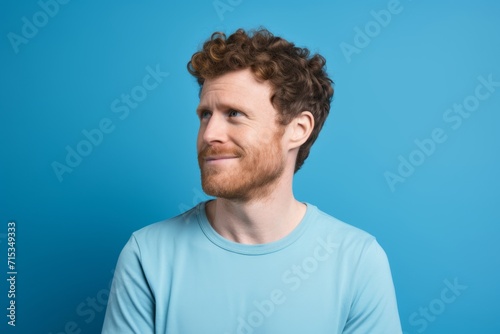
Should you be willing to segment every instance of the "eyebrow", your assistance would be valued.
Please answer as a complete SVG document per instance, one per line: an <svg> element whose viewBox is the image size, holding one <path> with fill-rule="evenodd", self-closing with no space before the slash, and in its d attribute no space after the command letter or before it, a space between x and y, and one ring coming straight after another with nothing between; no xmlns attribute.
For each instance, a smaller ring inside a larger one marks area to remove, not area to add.
<svg viewBox="0 0 500 334"><path fill-rule="evenodd" d="M204 105L198 105L198 107L196 109L196 113L198 114L203 111L208 111L211 109Z"/></svg>
<svg viewBox="0 0 500 334"><path fill-rule="evenodd" d="M243 105L231 103L222 103L217 106L219 109L226 110L231 109L242 112L246 114L253 114L249 109L243 106ZM201 112L206 111L212 111L212 109L206 105L199 105L196 109L196 113L198 116Z"/></svg>

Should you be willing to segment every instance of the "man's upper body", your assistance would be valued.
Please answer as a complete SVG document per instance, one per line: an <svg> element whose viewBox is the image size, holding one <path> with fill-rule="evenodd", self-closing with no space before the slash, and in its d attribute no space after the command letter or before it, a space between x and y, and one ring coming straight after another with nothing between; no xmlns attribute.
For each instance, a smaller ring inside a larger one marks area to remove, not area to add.
<svg viewBox="0 0 500 334"><path fill-rule="evenodd" d="M369 334L401 333L393 286L386 255L371 235L327 215L311 204L307 204L306 212L300 224L288 235L276 241L263 244L245 244L235 242L223 237L212 227L205 213L206 201L180 216L148 226L134 233L120 255L107 310L103 333L138 333L221 334L278 333L301 334L308 333L321 334L346 333Z"/></svg>
<svg viewBox="0 0 500 334"><path fill-rule="evenodd" d="M135 233L121 253L116 269L102 333L305 333L401 333L392 280L385 253L371 236L322 213L315 207L296 200L292 188L294 174L302 165L328 114L333 93L332 81L326 75L324 58L318 55L309 56L309 52L263 30L249 36L242 29L227 38L221 33L215 33L191 59L187 69L197 78L201 88L199 105L197 111L200 121L197 148L203 190L216 199L202 204L178 217L149 226Z"/></svg>

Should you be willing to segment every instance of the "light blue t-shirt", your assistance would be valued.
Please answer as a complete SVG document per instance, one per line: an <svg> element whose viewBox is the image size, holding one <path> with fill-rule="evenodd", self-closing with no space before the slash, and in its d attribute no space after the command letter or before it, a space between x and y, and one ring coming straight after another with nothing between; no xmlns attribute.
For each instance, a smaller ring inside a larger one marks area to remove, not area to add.
<svg viewBox="0 0 500 334"><path fill-rule="evenodd" d="M208 222L205 212L205 203L201 203L182 215L147 226L133 233L118 259L103 327L103 334L166 334L282 334L326 334L345 333L368 334L391 334L402 333L391 274L386 254L371 235L321 212L317 207L307 204L306 214L299 225L286 237L271 243L255 245L239 244L226 239L217 233Z"/></svg>

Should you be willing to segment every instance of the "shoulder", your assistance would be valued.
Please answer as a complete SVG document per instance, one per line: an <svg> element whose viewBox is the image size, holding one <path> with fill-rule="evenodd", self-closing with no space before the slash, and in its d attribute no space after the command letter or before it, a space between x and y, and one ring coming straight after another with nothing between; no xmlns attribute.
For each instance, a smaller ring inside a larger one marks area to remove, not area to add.
<svg viewBox="0 0 500 334"><path fill-rule="evenodd" d="M314 238L313 242L328 246L335 258L354 270L359 266L365 266L364 262L377 263L386 262L386 254L373 235L359 228L349 224L318 209L317 207L310 205L312 210L311 220L309 226L309 230L308 234Z"/></svg>
<svg viewBox="0 0 500 334"><path fill-rule="evenodd" d="M153 223L133 232L131 239L135 239L138 247L142 250L152 250L171 245L183 238L188 238L199 231L199 222L201 211L203 207L203 203L200 203L187 211L174 217Z"/></svg>
<svg viewBox="0 0 500 334"><path fill-rule="evenodd" d="M310 204L308 204L312 212L311 216L312 222L311 221L312 228L316 230L318 233L322 233L326 235L332 235L335 239L335 240L344 244L350 244L354 243L359 244L370 244L375 241L375 237L369 233L361 229L343 221L333 216L322 211L315 206Z"/></svg>

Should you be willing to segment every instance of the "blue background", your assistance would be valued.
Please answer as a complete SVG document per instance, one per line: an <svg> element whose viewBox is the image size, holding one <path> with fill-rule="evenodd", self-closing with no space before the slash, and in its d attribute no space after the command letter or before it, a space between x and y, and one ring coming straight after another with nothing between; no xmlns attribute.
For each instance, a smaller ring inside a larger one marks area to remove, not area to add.
<svg viewBox="0 0 500 334"><path fill-rule="evenodd" d="M7 221L17 221L17 327L6 326L7 286L5 278L0 283L0 333L99 333L103 321L105 300L118 254L133 230L174 215L207 198L201 191L195 153L197 86L186 70L187 61L213 31L264 26L273 32L325 56L336 90L331 114L303 169L297 174L294 187L297 199L313 203L325 212L376 235L390 258L403 328L406 333L499 333L500 268L499 213L500 86L495 88L456 130L442 118L448 109L474 95L480 76L500 82L500 3L493 1L400 1L397 14L377 30L373 13L388 9L389 1L307 1L220 0L228 7L217 12L213 1L84 1L70 1L45 21L38 1L2 2L1 21L0 138L0 247L0 277L6 277ZM64 165L68 146L74 149L85 137L81 131L95 129L103 119L109 119L114 127L70 173L64 173L60 181L51 165L56 161ZM431 154L402 181L390 186L383 173L398 173L399 155L406 159L418 148L414 141L430 138L434 128L442 128L447 140L436 144ZM110 103L140 86L149 66L170 73L126 116L113 112ZM32 23L34 14L40 26L36 34L14 49L8 34L22 35L25 16ZM356 45L356 27L363 31L368 27L372 38L348 57L340 45ZM462 287L452 302L443 302L441 292L456 281ZM431 310L427 318L420 314L425 307Z"/></svg>

